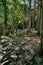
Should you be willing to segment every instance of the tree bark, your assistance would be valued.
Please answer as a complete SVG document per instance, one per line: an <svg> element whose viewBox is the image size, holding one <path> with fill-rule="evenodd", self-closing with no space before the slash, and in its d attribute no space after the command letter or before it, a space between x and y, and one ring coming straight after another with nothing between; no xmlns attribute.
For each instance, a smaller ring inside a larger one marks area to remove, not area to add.
<svg viewBox="0 0 43 65"><path fill-rule="evenodd" d="M28 13L28 30L26 31L30 31L31 27L31 0L29 0L29 4Z"/></svg>
<svg viewBox="0 0 43 65"><path fill-rule="evenodd" d="M40 23L40 38L41 42L40 44L41 56L43 51L42 44L42 21L43 23L42 18L43 20L42 14L43 10L42 12L42 0L40 0L40 4L41 2L40 7L40 14L41 18Z"/></svg>
<svg viewBox="0 0 43 65"><path fill-rule="evenodd" d="M4 0L2 0L2 2L4 9L4 18L5 16L4 20L3 29L3 34L6 35L7 25L7 10L6 1Z"/></svg>

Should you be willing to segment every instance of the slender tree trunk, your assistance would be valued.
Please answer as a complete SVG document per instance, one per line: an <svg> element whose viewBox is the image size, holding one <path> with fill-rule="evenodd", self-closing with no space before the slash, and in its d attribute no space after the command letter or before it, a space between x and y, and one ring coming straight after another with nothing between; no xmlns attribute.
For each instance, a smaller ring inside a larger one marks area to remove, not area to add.
<svg viewBox="0 0 43 65"><path fill-rule="evenodd" d="M2 0L3 5L4 9L4 18L5 16L4 20L3 29L3 34L6 35L7 25L7 10L6 1L4 0Z"/></svg>
<svg viewBox="0 0 43 65"><path fill-rule="evenodd" d="M27 32L30 31L31 27L31 0L29 0L29 4L28 13L28 20L29 20L28 24L28 28Z"/></svg>
<svg viewBox="0 0 43 65"><path fill-rule="evenodd" d="M40 0L41 4L40 5L40 12L41 16L40 25L40 39L41 41L40 46L41 50L40 48L41 52L41 56L43 51L42 44L42 21L43 23L42 18L43 20L42 13L42 0Z"/></svg>
<svg viewBox="0 0 43 65"><path fill-rule="evenodd" d="M37 20L37 25L38 35L40 35L40 7L38 2L38 9Z"/></svg>

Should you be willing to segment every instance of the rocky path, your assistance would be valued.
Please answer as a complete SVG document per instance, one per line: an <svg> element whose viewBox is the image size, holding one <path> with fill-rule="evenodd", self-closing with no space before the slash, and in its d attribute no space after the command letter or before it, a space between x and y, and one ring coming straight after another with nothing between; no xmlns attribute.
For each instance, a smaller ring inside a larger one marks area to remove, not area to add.
<svg viewBox="0 0 43 65"><path fill-rule="evenodd" d="M33 56L37 52L37 50L40 46L39 46L40 45L40 39L38 37L31 37L27 35L24 35L24 37L21 37L21 38L16 38L13 40L7 37L5 37L4 39L1 40L2 43L0 44L0 64L3 65L5 64L5 65L26 65L30 63L30 61L32 59ZM2 62L1 59L2 59ZM9 64L8 64L9 61ZM11 62L11 61L13 61ZM3 59L2 58L3 58ZM14 61L14 62L13 62Z"/></svg>

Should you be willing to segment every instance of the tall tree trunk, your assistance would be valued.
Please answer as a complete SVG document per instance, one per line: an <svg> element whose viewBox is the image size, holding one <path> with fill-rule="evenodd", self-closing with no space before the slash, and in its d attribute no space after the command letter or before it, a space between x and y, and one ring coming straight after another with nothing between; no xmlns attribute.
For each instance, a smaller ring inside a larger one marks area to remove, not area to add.
<svg viewBox="0 0 43 65"><path fill-rule="evenodd" d="M5 18L4 19L3 30L4 35L6 35L7 25L7 10L6 1L4 0L2 0L3 5L4 9L4 16Z"/></svg>
<svg viewBox="0 0 43 65"><path fill-rule="evenodd" d="M29 5L28 14L29 23L28 21L29 24L28 27L28 31L30 31L31 27L31 0L27 0L29 1Z"/></svg>
<svg viewBox="0 0 43 65"><path fill-rule="evenodd" d="M40 4L41 2L40 7L40 13L41 17L40 22L40 38L41 42L40 46L41 50L40 48L41 52L41 56L42 54L42 48L43 50L42 45L42 21L43 23L42 18L43 20L42 13L42 0L40 0Z"/></svg>
<svg viewBox="0 0 43 65"><path fill-rule="evenodd" d="M37 20L37 25L38 35L40 35L40 10L39 1L38 3L38 9Z"/></svg>

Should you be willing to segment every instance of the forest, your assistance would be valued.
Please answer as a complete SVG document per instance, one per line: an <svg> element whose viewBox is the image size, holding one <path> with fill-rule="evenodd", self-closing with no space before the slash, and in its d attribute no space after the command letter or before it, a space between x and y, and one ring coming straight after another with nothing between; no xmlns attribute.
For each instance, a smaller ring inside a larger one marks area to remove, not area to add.
<svg viewBox="0 0 43 65"><path fill-rule="evenodd" d="M43 65L43 0L0 0L0 65Z"/></svg>

